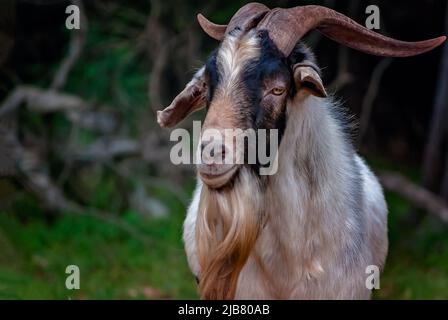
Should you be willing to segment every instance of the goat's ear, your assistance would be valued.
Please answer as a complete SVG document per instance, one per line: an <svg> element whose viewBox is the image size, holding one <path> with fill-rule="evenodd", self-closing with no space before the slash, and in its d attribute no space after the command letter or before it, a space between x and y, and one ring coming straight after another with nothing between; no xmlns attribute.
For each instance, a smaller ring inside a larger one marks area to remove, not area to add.
<svg viewBox="0 0 448 320"><path fill-rule="evenodd" d="M207 86L204 75L204 71L205 67L202 67L194 76L192 80L188 83L182 92L178 94L168 107L161 111L157 111L157 121L161 127L173 127L193 112L200 109L205 105Z"/></svg>
<svg viewBox="0 0 448 320"><path fill-rule="evenodd" d="M306 89L312 94L318 97L328 97L321 78L319 74L317 66L311 63L298 63L293 66L293 70L294 78L297 90Z"/></svg>

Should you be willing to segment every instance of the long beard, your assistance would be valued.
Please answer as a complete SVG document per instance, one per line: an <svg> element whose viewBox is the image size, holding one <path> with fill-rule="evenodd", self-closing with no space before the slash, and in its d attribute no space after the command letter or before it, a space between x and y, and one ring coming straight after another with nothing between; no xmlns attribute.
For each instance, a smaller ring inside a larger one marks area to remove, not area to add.
<svg viewBox="0 0 448 320"><path fill-rule="evenodd" d="M262 193L259 178L248 169L243 167L235 178L232 186L217 190L211 189L204 185L201 195L196 228L197 251L201 269L199 289L199 293L203 299L234 299L239 275L249 256L255 244L260 230L262 214Z"/></svg>

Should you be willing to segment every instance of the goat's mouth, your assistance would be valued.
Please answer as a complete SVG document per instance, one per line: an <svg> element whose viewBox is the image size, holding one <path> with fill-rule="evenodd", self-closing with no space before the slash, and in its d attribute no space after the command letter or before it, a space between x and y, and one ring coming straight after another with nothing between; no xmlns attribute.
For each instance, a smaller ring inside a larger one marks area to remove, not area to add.
<svg viewBox="0 0 448 320"><path fill-rule="evenodd" d="M240 166L233 164L210 165L204 164L199 164L198 167L199 176L204 183L209 187L215 189L222 187L231 181Z"/></svg>

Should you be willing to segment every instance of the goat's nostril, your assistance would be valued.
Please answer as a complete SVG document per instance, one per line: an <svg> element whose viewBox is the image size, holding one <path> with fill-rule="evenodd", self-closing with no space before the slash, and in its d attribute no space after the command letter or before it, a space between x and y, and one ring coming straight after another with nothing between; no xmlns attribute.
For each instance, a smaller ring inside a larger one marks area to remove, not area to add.
<svg viewBox="0 0 448 320"><path fill-rule="evenodd" d="M215 157L220 157L224 158L225 156L226 151L224 150L226 149L224 145L219 146L217 145L216 145L211 148L209 153L210 157L214 158Z"/></svg>
<svg viewBox="0 0 448 320"><path fill-rule="evenodd" d="M221 154L222 160L225 160L226 152L226 148L223 144L221 147Z"/></svg>
<svg viewBox="0 0 448 320"><path fill-rule="evenodd" d="M208 143L206 142L202 142L200 147L201 149L201 153L203 153L205 148L206 147Z"/></svg>

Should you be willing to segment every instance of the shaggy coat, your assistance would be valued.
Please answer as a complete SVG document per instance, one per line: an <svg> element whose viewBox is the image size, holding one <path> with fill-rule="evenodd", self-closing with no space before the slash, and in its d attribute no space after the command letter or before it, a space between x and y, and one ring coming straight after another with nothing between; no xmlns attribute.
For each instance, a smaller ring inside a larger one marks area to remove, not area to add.
<svg viewBox="0 0 448 320"><path fill-rule="evenodd" d="M276 174L267 178L263 191L250 171L243 169L234 188L221 195L222 199L215 199L213 206L221 206L220 210L229 210L228 214L234 219L250 216L259 218L262 222L253 248L239 275L235 295L236 299L368 299L372 293L366 287L366 267L373 264L382 269L387 253L387 209L381 186L366 164L355 152L340 120L337 106L328 98L318 98L300 91L286 108L288 119L284 136L279 148L279 168ZM197 221L203 221L206 210L210 190L199 180L185 221L183 238L190 268L201 280L201 270L198 253Z"/></svg>

